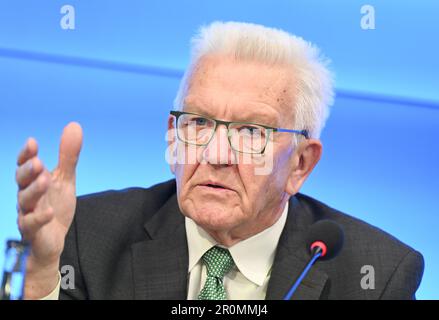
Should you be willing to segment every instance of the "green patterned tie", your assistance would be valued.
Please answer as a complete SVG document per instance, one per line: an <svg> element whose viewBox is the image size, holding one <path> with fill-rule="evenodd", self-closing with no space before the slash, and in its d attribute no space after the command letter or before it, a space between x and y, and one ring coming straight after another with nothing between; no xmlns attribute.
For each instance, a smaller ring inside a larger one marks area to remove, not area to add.
<svg viewBox="0 0 439 320"><path fill-rule="evenodd" d="M207 278L205 284L198 297L199 300L226 300L227 298L225 290L223 283L223 279L226 274L232 269L235 264L232 257L227 249L219 248L221 247L213 247L204 254L202 259L207 269Z"/></svg>

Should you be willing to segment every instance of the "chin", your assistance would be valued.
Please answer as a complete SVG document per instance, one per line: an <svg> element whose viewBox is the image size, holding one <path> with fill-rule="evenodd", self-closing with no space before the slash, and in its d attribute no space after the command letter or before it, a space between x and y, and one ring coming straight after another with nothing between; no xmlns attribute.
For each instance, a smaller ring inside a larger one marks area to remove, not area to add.
<svg viewBox="0 0 439 320"><path fill-rule="evenodd" d="M231 208L220 207L203 205L202 207L189 212L188 217L195 221L199 225L204 229L219 231L232 229L240 223L239 218L236 214L235 210Z"/></svg>

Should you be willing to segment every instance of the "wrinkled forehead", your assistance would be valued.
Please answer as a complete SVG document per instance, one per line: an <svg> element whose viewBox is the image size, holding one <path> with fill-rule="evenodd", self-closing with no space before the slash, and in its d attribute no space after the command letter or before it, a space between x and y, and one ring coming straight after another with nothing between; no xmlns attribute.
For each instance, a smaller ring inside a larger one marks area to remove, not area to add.
<svg viewBox="0 0 439 320"><path fill-rule="evenodd" d="M256 115L261 115L271 122L275 121L279 125L285 125L293 120L295 97L295 81L293 67L288 65L270 65L262 62L248 60L242 61L230 56L220 55L208 55L201 58L195 66L188 81L188 88L183 107L194 109L190 111L205 111L211 113L208 115L217 116L242 117L251 118L252 113ZM251 119L236 119L240 120L253 120Z"/></svg>

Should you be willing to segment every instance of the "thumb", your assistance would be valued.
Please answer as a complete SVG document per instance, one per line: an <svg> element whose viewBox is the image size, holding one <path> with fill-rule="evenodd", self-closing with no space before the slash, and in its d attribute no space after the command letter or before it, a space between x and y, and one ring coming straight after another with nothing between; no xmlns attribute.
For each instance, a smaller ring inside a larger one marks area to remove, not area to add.
<svg viewBox="0 0 439 320"><path fill-rule="evenodd" d="M62 176L68 179L71 179L75 177L76 166L78 161L81 149L82 143L82 137L83 135L81 126L75 122L71 122L64 128L61 140L59 154L58 170Z"/></svg>

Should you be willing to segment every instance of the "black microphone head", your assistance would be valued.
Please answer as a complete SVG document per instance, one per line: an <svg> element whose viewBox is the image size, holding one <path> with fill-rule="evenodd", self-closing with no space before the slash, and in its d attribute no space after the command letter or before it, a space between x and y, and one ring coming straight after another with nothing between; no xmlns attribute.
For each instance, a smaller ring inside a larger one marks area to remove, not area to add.
<svg viewBox="0 0 439 320"><path fill-rule="evenodd" d="M341 226L335 222L331 220L320 220L312 225L309 230L307 238L307 248L311 250L311 246L317 242L323 242L326 247L326 253L319 258L321 260L326 260L334 258L341 250L343 246L344 238L344 234L343 230Z"/></svg>

